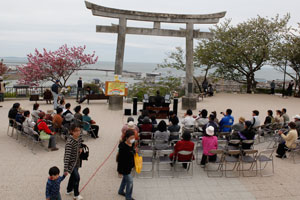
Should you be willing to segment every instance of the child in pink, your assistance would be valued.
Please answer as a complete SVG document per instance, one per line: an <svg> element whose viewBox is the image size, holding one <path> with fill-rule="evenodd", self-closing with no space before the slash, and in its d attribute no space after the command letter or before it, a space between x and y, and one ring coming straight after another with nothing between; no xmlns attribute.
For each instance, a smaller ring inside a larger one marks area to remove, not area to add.
<svg viewBox="0 0 300 200"><path fill-rule="evenodd" d="M207 161L208 158L210 162L212 162L216 161L216 155L214 154L209 153L210 150L214 150L218 148L218 140L216 136L214 136L214 127L210 126L206 128L206 134L202 139L203 153L201 163L201 167L204 167Z"/></svg>

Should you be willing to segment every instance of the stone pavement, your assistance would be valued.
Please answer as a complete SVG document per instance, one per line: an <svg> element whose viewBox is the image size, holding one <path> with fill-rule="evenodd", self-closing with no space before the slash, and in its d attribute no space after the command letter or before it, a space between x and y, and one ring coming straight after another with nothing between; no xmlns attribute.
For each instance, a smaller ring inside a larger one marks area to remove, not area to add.
<svg viewBox="0 0 300 200"><path fill-rule="evenodd" d="M194 176L190 178L158 178L156 173L154 179L146 179L134 178L134 186L133 197L138 200L158 199L165 200L221 199L282 199L289 200L300 199L300 175L299 164L294 164L290 158L282 160L275 157L275 176L267 177L213 178L209 178L199 165L194 164ZM64 141L58 140L59 151L53 152L47 152L41 147L36 147L36 154L33 154L27 146L6 135L8 121L7 116L8 111L15 101L4 101L0 110L0 118L1 122L0 127L0 169L1 173L0 192L1 199L8 200L22 199L29 200L45 199L45 189L49 168L55 165L63 170ZM127 117L123 115L123 111L109 111L106 101L92 101L90 105L83 104L82 108L89 107L91 111L91 116L100 126L100 138L96 140L90 139L85 142L90 148L90 156L88 161L84 161L83 166L80 170L81 179L80 188L85 184L99 166L108 156L120 137L120 129L126 121ZM215 110L219 113L231 107L236 121L241 115L250 120L252 110L256 109L260 111L260 120L264 120L268 109L276 110L286 107L290 117L300 113L299 100L295 98L283 99L277 96L240 94L217 94L217 96L206 98L197 105L198 110L205 108L210 112ZM117 195L117 192L121 179L117 177L115 160L116 150L82 192L81 195L87 200L120 200L125 198ZM73 198L64 194L68 179L68 177L61 184L62 199L70 200ZM32 110L33 103L26 100L20 100L21 106L25 109ZM53 107L40 101L40 109L45 111ZM265 146L266 142L255 147L262 150ZM72 108L77 104L74 100L66 100L72 104ZM131 104L124 104L124 108L132 108ZM184 111L179 109L179 117L183 116ZM141 103L137 107L142 108Z"/></svg>

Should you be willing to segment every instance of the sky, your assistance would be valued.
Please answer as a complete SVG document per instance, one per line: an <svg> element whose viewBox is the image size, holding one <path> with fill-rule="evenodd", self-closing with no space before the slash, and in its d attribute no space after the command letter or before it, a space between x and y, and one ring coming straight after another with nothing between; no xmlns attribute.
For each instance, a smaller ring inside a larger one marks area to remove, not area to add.
<svg viewBox="0 0 300 200"><path fill-rule="evenodd" d="M86 45L86 49L87 53L95 52L100 61L114 61L115 57L117 38L117 34L101 33L96 33L96 25L110 25L111 23L118 24L118 19L93 16L90 10L87 9L83 0L0 0L0 57L25 57L36 49L41 50L45 48L48 50L55 50L64 44L70 46L81 46ZM160 12L180 14L206 14L224 11L228 11L226 15L220 22L226 19L231 19L233 25L255 17L259 15L263 17L275 17L278 13L281 17L290 12L291 18L289 24L295 27L300 20L300 0L191 0L153 0L149 1L143 0L88 0L91 2L108 7L122 9L152 12ZM167 57L167 53L172 51L179 46L185 49L185 38L149 36L131 35L126 35L126 40L124 62L147 62L160 63ZM139 22L129 21L127 25L133 27L150 27L154 26L148 22ZM177 29L186 27L184 24L167 24L163 23L161 28ZM214 25L198 25L194 28L206 31Z"/></svg>

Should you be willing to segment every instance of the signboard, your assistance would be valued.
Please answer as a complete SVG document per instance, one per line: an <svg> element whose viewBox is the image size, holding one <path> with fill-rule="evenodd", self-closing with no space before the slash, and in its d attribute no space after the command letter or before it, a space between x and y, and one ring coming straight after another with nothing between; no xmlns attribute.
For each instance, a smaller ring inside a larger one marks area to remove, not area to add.
<svg viewBox="0 0 300 200"><path fill-rule="evenodd" d="M105 84L105 95L108 96L115 96L113 95L122 96L127 96L127 93L126 82L114 81L106 81Z"/></svg>

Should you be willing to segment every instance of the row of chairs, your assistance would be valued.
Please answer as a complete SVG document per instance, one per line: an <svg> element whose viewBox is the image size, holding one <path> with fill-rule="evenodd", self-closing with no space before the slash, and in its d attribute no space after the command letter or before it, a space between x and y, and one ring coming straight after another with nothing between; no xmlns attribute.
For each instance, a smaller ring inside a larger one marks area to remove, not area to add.
<svg viewBox="0 0 300 200"><path fill-rule="evenodd" d="M217 150L211 150L210 153L214 154L218 157L215 162L210 162L208 159L204 169L207 173L207 177L221 177L224 173L226 177L237 177L241 174L246 177L253 176L257 176L258 172L259 172L261 176L270 176L274 174L274 167L273 154L276 149L266 149L258 153L258 150L251 149L245 150L223 150L219 149ZM264 172L269 162L271 163L272 172L266 173Z"/></svg>
<svg viewBox="0 0 300 200"><path fill-rule="evenodd" d="M24 146L28 146L31 150L33 154L36 154L34 150L34 147L38 145L45 146L44 142L49 140L47 139L42 139L40 138L38 133L36 133L33 129L28 133L25 131L23 125L15 120L16 119L9 119L9 122L7 130L7 135L18 140L20 144L22 142L20 137L23 137L24 141ZM64 142L68 136L68 131L62 131L62 129L54 128L53 127L55 133L57 133L56 136L60 138L64 138ZM84 129L81 129L81 133L83 137L86 136L87 141L91 134L94 134L93 129L92 131L91 127L89 131L85 131ZM53 125L51 121L46 121L46 122L51 129ZM83 122L79 120L77 122L83 125L89 123L87 122ZM31 147L30 147L30 143L32 143ZM48 150L48 147L44 149Z"/></svg>

